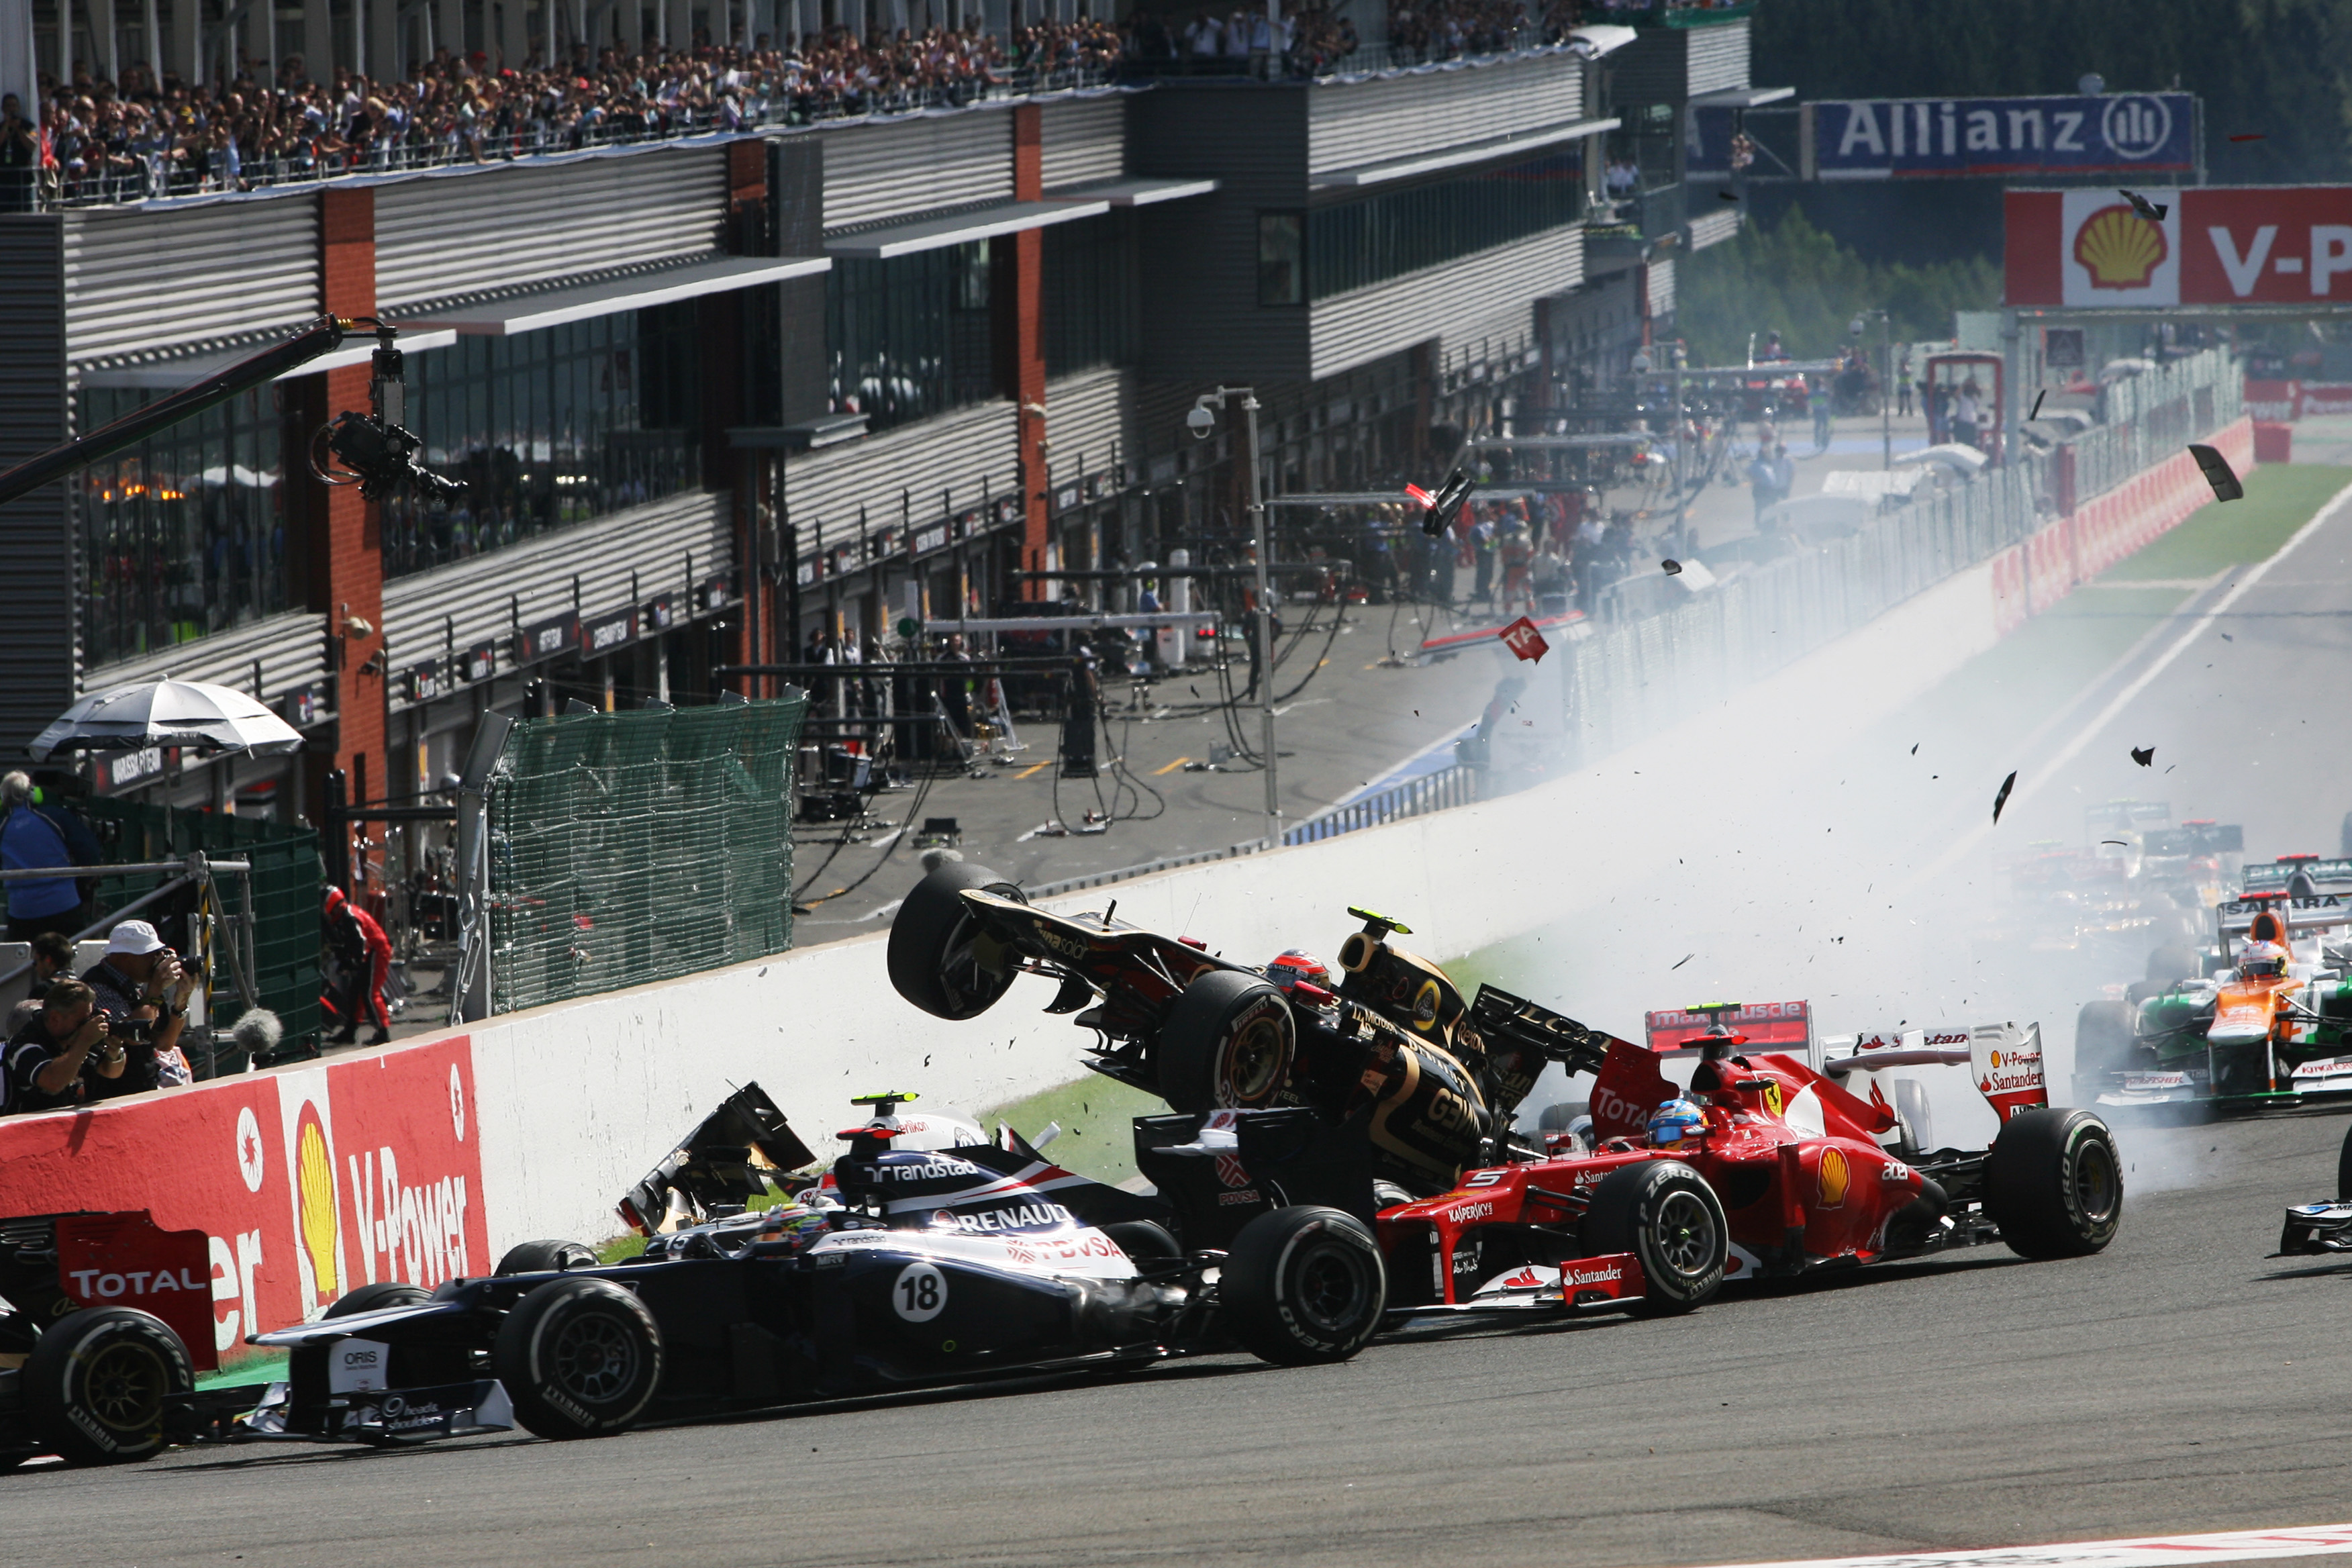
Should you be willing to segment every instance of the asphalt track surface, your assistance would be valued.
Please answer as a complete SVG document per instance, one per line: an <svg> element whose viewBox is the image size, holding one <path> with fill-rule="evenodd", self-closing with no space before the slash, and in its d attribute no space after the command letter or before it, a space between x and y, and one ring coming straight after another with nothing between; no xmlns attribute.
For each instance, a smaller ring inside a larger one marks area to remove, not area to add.
<svg viewBox="0 0 2352 1568"><path fill-rule="evenodd" d="M2284 1202L2326 1195L2344 1118L2309 1117L2125 1133L2128 1216L2114 1247L2091 1259L2031 1265L1995 1247L1722 1300L1683 1320L1612 1320L1383 1340L1342 1367L1285 1371L1227 1356L1093 1384L1034 1384L648 1430L587 1444L491 1437L395 1452L298 1447L181 1452L129 1473L36 1468L0 1482L7 1561L20 1568L218 1563L905 1563L1701 1564L2323 1522L2347 1518L2342 1446L2352 1432L2338 1337L2352 1267L2266 1260Z"/></svg>
<svg viewBox="0 0 2352 1568"><path fill-rule="evenodd" d="M730 1563L1693 1564L1798 1559L2323 1523L2352 1517L2343 1457L2352 1418L2338 1338L2352 1264L2270 1259L2284 1204L2328 1196L2346 1115L2309 1113L2200 1126L2122 1126L2127 1215L2116 1246L2097 1258L2030 1265L1994 1247L1776 1289L1738 1288L1692 1318L1429 1331L1382 1341L1344 1367L1283 1371L1225 1356L1122 1377L863 1403L560 1446L515 1436L388 1453L295 1447L181 1451L130 1473L37 1467L0 1480L7 1564ZM2078 825L2077 795L2126 794L2113 752L2156 739L2190 757L2197 809L2247 823L2250 855L2331 846L2346 799L2341 735L2316 721L2352 677L2352 639L2335 615L2352 582L2352 505L2318 527L2105 724L2099 715L2192 625L2162 626L2085 692L2075 716L2042 731L2052 782L2022 805ZM1927 868L1982 815L1975 801L1948 822L1906 810L1903 834L1873 836L1895 873ZM1749 948L1740 964L1790 963L1817 938L1724 921Z"/></svg>

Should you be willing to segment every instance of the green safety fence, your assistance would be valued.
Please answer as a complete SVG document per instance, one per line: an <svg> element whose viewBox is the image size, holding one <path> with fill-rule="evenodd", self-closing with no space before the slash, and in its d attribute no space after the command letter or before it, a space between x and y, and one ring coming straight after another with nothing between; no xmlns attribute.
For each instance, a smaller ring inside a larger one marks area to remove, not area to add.
<svg viewBox="0 0 2352 1568"><path fill-rule="evenodd" d="M320 1029L321 902L325 885L317 832L255 817L158 806L100 797L75 803L100 839L108 861L124 863L173 859L198 850L213 859L244 859L251 865L254 975L258 1005L279 1016L285 1046L316 1038ZM223 931L212 991L215 1025L226 1027L244 1013ZM166 879L159 875L107 876L97 867L97 908L117 910L152 889ZM193 942L184 923L196 903L193 889L145 910L177 944ZM224 915L242 915L242 896L234 873L215 878Z"/></svg>
<svg viewBox="0 0 2352 1568"><path fill-rule="evenodd" d="M807 700L795 698L678 710L564 715L517 723L509 732L488 788L491 1010L501 1013L708 970L783 951L791 945L793 771Z"/></svg>

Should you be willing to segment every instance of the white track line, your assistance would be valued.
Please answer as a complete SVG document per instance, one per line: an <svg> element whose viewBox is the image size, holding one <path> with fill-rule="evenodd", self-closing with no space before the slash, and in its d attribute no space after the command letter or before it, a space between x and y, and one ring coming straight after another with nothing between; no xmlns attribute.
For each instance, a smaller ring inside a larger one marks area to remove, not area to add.
<svg viewBox="0 0 2352 1568"><path fill-rule="evenodd" d="M2168 1536L1958 1552L1825 1559L1738 1565L1732 1568L2158 1568L2167 1564L2205 1563L2352 1553L2352 1523L2282 1530Z"/></svg>
<svg viewBox="0 0 2352 1568"><path fill-rule="evenodd" d="M2215 603L2194 620L2185 632L2065 745L2050 757L2035 762L2030 781L2021 769L2021 783L2003 809L2013 812L2053 778L2225 613L2261 581L2269 570L2352 503L2352 485L2336 494L2273 555L2255 564ZM1966 833L1913 879L1916 882L1928 879L1948 869L1992 832L1996 825L1987 822Z"/></svg>

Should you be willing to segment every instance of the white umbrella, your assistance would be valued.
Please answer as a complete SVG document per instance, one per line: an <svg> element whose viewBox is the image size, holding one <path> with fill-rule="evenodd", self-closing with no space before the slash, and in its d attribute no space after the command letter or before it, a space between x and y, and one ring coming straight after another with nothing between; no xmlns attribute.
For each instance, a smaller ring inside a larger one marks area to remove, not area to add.
<svg viewBox="0 0 2352 1568"><path fill-rule="evenodd" d="M213 684L173 680L168 678L126 686L82 698L37 736L29 748L33 759L43 762L60 750L121 751L162 746L281 754L299 750L303 742L299 733L256 700L232 689Z"/></svg>

